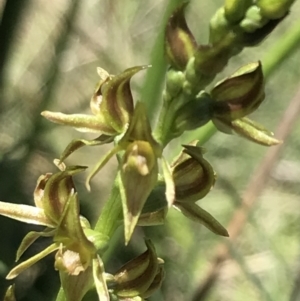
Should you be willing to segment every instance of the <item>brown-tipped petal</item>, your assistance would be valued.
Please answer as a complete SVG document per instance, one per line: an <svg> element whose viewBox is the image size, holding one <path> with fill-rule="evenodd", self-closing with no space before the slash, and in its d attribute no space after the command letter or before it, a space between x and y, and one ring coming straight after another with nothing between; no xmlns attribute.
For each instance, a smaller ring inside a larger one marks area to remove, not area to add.
<svg viewBox="0 0 300 301"><path fill-rule="evenodd" d="M60 157L60 162L64 161L70 155L75 151L84 146L95 146L104 144L109 143L113 141L113 137L112 136L102 135L97 138L93 140L77 139L74 140L70 142L63 152Z"/></svg>
<svg viewBox="0 0 300 301"><path fill-rule="evenodd" d="M165 32L165 51L168 59L171 65L175 68L180 70L184 70L188 61L193 55L196 49L197 45L196 41L194 37L188 27L184 15L184 11L188 3L186 2L178 7L171 16L168 21Z"/></svg>
<svg viewBox="0 0 300 301"><path fill-rule="evenodd" d="M125 238L126 244L128 243L134 230L144 205L157 180L158 168L156 157L150 143L143 141L136 141L128 146L124 155L120 173L121 177L121 197L122 201L125 231Z"/></svg>
<svg viewBox="0 0 300 301"><path fill-rule="evenodd" d="M0 201L0 215L2 215L19 221L31 224L53 227L55 226L55 223L47 217L43 209L27 205L18 204L14 204Z"/></svg>
<svg viewBox="0 0 300 301"><path fill-rule="evenodd" d="M40 232L32 231L28 233L27 234L23 239L17 251L16 258L15 262L16 261L18 261L24 252L40 237L49 237L53 235L55 230L53 229L47 229L44 231Z"/></svg>
<svg viewBox="0 0 300 301"><path fill-rule="evenodd" d="M147 239L146 243L148 250L144 253L136 258L127 263L117 272L115 276L116 286L114 290L116 294L120 297L125 298L130 298L141 295L146 292L153 282L157 273L158 269L158 260L155 249L151 241Z"/></svg>
<svg viewBox="0 0 300 301"><path fill-rule="evenodd" d="M37 262L43 258L59 248L60 247L56 244L53 244L51 245L39 253L25 261L21 263L12 269L6 277L7 280L13 279L16 277L25 270L30 267Z"/></svg>
<svg viewBox="0 0 300 301"><path fill-rule="evenodd" d="M183 152L189 156L181 156L181 160L177 160L176 164L173 168L173 176L175 184L176 198L176 202L195 202L200 199L204 197L212 188L215 182L216 175L211 165L203 157L203 152L202 148L196 146L190 145L183 145L184 149Z"/></svg>
<svg viewBox="0 0 300 301"><path fill-rule="evenodd" d="M122 133L127 127L133 113L134 106L133 105L133 100L130 88L130 81L131 77L139 71L147 68L150 66L138 66L127 69L120 74L114 77L103 85L102 90L102 100L100 104L100 111L107 124L113 127L117 133Z"/></svg>
<svg viewBox="0 0 300 301"><path fill-rule="evenodd" d="M91 180L101 169L109 160L121 150L122 150L122 148L118 146L116 146L111 150L95 165L93 169L88 176L86 180L86 187L90 192L90 182Z"/></svg>
<svg viewBox="0 0 300 301"><path fill-rule="evenodd" d="M214 101L213 106L213 114L214 118L219 118L232 120L246 116L256 110L263 100L265 95L264 90L264 84L262 66L260 62L259 62L246 65L236 71L233 75L218 83L216 85L211 92L211 96Z"/></svg>
<svg viewBox="0 0 300 301"><path fill-rule="evenodd" d="M182 203L176 202L174 205L175 208L179 210L183 214L190 219L203 225L214 233L222 236L226 236L228 237L229 235L226 229L211 215L206 211L197 205L193 203Z"/></svg>
<svg viewBox="0 0 300 301"><path fill-rule="evenodd" d="M81 132L86 132L110 135L116 135L117 133L100 115L95 116L82 114L71 114L69 115L58 112L42 111L41 115L52 122L73 127L77 130Z"/></svg>
<svg viewBox="0 0 300 301"><path fill-rule="evenodd" d="M235 133L245 138L261 145L268 146L277 145L283 142L273 137L273 133L264 129L260 124L256 123L251 120L247 118L240 118L242 119L237 119L233 121L228 121L220 119L214 119L212 120L217 129L223 132L228 134Z"/></svg>

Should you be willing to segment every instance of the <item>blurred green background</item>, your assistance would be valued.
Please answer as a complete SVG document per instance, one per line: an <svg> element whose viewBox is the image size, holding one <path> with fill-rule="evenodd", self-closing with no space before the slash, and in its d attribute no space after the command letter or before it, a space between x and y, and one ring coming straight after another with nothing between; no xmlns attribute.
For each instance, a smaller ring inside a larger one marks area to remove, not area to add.
<svg viewBox="0 0 300 301"><path fill-rule="evenodd" d="M295 301L300 299L300 131L297 105L300 101L300 94L295 98L296 91L300 89L300 22L300 1L295 1L290 14L261 46L245 50L231 61L228 67L216 80L249 62L260 60L267 66L266 99L252 117L274 131L281 131L286 121L292 120L292 129L286 129L284 143L278 156L270 154L268 149L238 137L217 133L205 142L206 156L218 174L217 183L209 195L199 203L229 229L230 239L215 236L205 228L186 219L178 212L172 209L165 225L149 228L138 228L129 247L123 247L122 228L118 233L107 267L108 272L114 272L123 263L144 250L142 239L145 235L153 239L159 254L165 261L166 277L161 290L149 300L181 301L185 300L198 301L284 300ZM182 1L152 0L54 0L50 1L32 0L1 0L0 5L1 21L0 36L0 200L14 203L33 204L32 193L39 175L55 170L52 160L57 158L71 139L95 137L47 122L40 117L40 112L45 109L67 113L89 112L89 101L98 79L95 67L100 66L114 75L131 66L153 63L153 67L143 74L137 74L131 82L135 97L146 101L151 116L155 122L162 89L165 66L163 58L161 31L168 11ZM53 256L49 256L16 278L17 300L54 300L59 284L58 276L53 267ZM76 178L81 204L81 212L94 223L108 195L116 170L116 162L112 160L92 181L92 192L88 193L84 186L85 175ZM39 228L0 217L0 299L9 283L4 277L14 264L15 252L22 238L28 231ZM187 22L199 43L207 43L209 21L216 9L223 4L222 0L192 0L187 10ZM110 146L81 149L70 157L66 163L92 166ZM165 152L169 160L180 151L180 144L198 137L206 140L207 131L202 130L187 135L173 142ZM39 241L23 255L25 260L50 243L45 239ZM292 99L291 107L283 121L283 117ZM97 300L91 293L85 300ZM248 202L240 210L243 200ZM289 112L296 113L293 120ZM281 59L274 65L272 60ZM265 165L267 155L269 166Z"/></svg>

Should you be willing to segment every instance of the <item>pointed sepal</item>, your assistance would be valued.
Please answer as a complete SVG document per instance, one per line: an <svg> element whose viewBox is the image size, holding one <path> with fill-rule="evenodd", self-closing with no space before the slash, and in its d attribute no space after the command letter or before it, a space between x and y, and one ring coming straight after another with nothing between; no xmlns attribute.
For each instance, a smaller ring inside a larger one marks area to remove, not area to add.
<svg viewBox="0 0 300 301"><path fill-rule="evenodd" d="M81 114L66 114L59 112L44 111L40 114L50 121L59 124L63 125L70 126L81 132L85 132L102 134L111 135L116 135L116 131L106 123L106 121L102 115L96 116Z"/></svg>
<svg viewBox="0 0 300 301"><path fill-rule="evenodd" d="M45 257L59 248L60 247L56 245L58 244L52 244L39 253L31 257L25 261L19 264L10 271L6 277L7 280L13 279L16 277L25 270L32 266L32 265L36 263Z"/></svg>
<svg viewBox="0 0 300 301"><path fill-rule="evenodd" d="M185 202L183 203L177 202L173 205L177 209L184 215L190 219L201 224L217 235L226 236L228 237L229 235L226 229L211 215L206 211L197 205L197 204Z"/></svg>
<svg viewBox="0 0 300 301"><path fill-rule="evenodd" d="M225 133L230 134L235 133L249 140L261 145L268 146L277 145L283 142L275 138L273 133L267 130L261 125L255 122L248 118L245 117L243 118L230 121L219 119L214 119L212 120L217 129Z"/></svg>

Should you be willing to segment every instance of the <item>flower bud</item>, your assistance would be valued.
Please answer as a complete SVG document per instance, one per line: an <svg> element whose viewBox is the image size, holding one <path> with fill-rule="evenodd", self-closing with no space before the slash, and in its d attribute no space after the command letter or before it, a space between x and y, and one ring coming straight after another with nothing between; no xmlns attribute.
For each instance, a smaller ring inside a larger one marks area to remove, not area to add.
<svg viewBox="0 0 300 301"><path fill-rule="evenodd" d="M196 48L196 42L192 34L187 25L184 15L184 10L187 4L188 3L183 3L180 7L176 9L171 17L170 17L166 27L165 38L165 51L168 59L171 65L176 69L180 70L184 70L186 65L188 61L193 55Z"/></svg>
<svg viewBox="0 0 300 301"><path fill-rule="evenodd" d="M213 186L215 182L216 175L213 169L209 163L203 157L203 150L196 146L188 145L184 145L183 154L179 158L174 164L173 169L173 176L175 184L176 203L180 202L195 202L198 200L203 198L210 191Z"/></svg>
<svg viewBox="0 0 300 301"><path fill-rule="evenodd" d="M291 6L295 0L257 0L257 1L256 5L260 8L261 12L262 15L270 19L277 19L281 18L286 15L289 10Z"/></svg>
<svg viewBox="0 0 300 301"><path fill-rule="evenodd" d="M180 92L183 86L184 80L185 80L185 76L183 72L177 70L171 69L169 69L166 75L166 90L169 96L171 96L171 99L177 96Z"/></svg>
<svg viewBox="0 0 300 301"><path fill-rule="evenodd" d="M236 45L237 45L242 48L245 47L249 47L256 46L264 40L277 26L284 18L285 16L281 17L283 18L273 20L269 20L266 24L261 27L257 28L254 32L250 32L244 31L245 32L239 34L238 38L236 40Z"/></svg>
<svg viewBox="0 0 300 301"><path fill-rule="evenodd" d="M228 20L232 23L236 23L243 19L247 10L252 3L252 0L226 0L225 3L225 15Z"/></svg>
<svg viewBox="0 0 300 301"><path fill-rule="evenodd" d="M209 33L209 42L212 44L217 43L221 40L228 34L231 29L232 25L231 26L230 21L226 16L226 11L224 7L220 7L213 16L210 21L209 28L210 32Z"/></svg>
<svg viewBox="0 0 300 301"><path fill-rule="evenodd" d="M241 21L240 26L245 32L253 33L254 32L258 29L264 26L269 20L261 15L261 12L259 7L255 5L252 5L247 11L245 18Z"/></svg>
<svg viewBox="0 0 300 301"><path fill-rule="evenodd" d="M262 69L261 62L246 65L236 71L233 75L218 83L216 85L211 92L211 97L214 101L213 106L213 114L214 118L219 118L232 120L246 116L256 110L263 100L265 95Z"/></svg>

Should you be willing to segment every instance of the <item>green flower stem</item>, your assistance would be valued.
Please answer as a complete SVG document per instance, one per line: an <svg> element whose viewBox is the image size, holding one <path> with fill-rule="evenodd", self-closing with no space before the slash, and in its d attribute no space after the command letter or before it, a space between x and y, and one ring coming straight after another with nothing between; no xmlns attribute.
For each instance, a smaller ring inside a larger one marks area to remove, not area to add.
<svg viewBox="0 0 300 301"><path fill-rule="evenodd" d="M280 40L275 42L275 46L269 51L267 56L262 60L263 71L266 78L273 74L277 67L287 59L295 50L299 48L300 38L300 21L298 21L281 36Z"/></svg>
<svg viewBox="0 0 300 301"><path fill-rule="evenodd" d="M107 236L109 241L120 224L120 222L122 211L122 205L120 197L119 184L119 174L115 180L111 193L101 212L101 214L95 226L94 230L102 234L104 237Z"/></svg>
<svg viewBox="0 0 300 301"><path fill-rule="evenodd" d="M168 143L171 139L169 137L170 132L170 128L171 128L174 116L172 116L172 112L170 102L164 102L162 107L160 113L156 128L154 132L154 137L158 143L160 143L163 147L164 148ZM171 102L175 102L177 100L173 99L172 98Z"/></svg>
<svg viewBox="0 0 300 301"><path fill-rule="evenodd" d="M167 63L164 56L164 38L165 26L171 14L174 10L174 9L187 0L169 0L162 20L158 35L154 44L151 55L149 64L153 66L147 72L145 83L142 90L141 95L141 99L146 103L147 107L147 114L151 121L154 118L160 103L161 99L161 88L164 81L165 73L167 67Z"/></svg>

